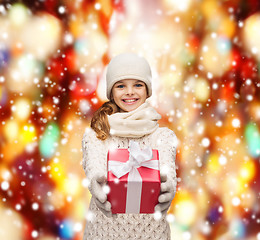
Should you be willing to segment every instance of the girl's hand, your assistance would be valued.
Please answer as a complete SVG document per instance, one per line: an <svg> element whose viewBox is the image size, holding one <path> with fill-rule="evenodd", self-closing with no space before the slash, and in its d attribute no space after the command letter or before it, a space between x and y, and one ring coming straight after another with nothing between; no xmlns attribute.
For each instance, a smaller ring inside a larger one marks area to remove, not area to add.
<svg viewBox="0 0 260 240"><path fill-rule="evenodd" d="M160 211L162 214L167 213L168 209L170 206L175 194L174 188L170 181L167 179L167 175L162 173L160 173L161 183L161 190L160 194L158 198L159 203L155 206L155 211Z"/></svg>
<svg viewBox="0 0 260 240"><path fill-rule="evenodd" d="M103 187L105 184L107 180L105 176L101 174L97 174L92 180L91 182L92 186L92 195L97 206L105 216L110 217L112 217L111 206L110 202L107 201L107 196L103 189Z"/></svg>

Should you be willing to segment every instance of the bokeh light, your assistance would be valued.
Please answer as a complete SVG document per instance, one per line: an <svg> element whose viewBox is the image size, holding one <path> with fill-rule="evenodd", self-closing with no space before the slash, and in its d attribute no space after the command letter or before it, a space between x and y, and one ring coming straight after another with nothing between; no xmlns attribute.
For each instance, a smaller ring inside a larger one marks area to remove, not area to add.
<svg viewBox="0 0 260 240"><path fill-rule="evenodd" d="M179 140L176 163L178 181L177 192L168 212L167 220L170 224L172 239L185 240L224 240L229 239L260 240L260 210L259 206L260 188L260 21L260 1L226 0L183 1L171 0L149 1L104 0L86 1L51 0L39 1L0 1L0 238L8 240L31 239L47 240L66 239L77 240L82 239L86 220L96 217L88 210L91 197L88 187L89 183L82 168L81 139L94 113L106 99L105 86L105 77L107 65L111 58L119 53L132 51L145 57L151 65L153 76L153 93L150 102L162 116L159 124L174 130Z"/></svg>
<svg viewBox="0 0 260 240"><path fill-rule="evenodd" d="M259 42L260 38L260 34L258 30L260 26L260 13L257 13L252 15L246 19L243 33L243 37L248 51L257 58L258 62L260 59L260 44Z"/></svg>

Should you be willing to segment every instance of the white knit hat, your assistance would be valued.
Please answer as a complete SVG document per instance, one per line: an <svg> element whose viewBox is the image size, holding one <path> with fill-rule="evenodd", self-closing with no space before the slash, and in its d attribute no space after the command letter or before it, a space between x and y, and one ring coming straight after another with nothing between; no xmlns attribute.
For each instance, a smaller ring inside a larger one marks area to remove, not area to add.
<svg viewBox="0 0 260 240"><path fill-rule="evenodd" d="M112 59L108 65L106 76L107 90L107 97L110 101L111 99L111 93L113 85L118 81L126 79L134 79L143 81L146 85L148 90L148 96L149 98L152 94L152 90L151 81L152 78L151 71L149 64L146 60L146 59L137 55L133 53L124 53L116 56Z"/></svg>

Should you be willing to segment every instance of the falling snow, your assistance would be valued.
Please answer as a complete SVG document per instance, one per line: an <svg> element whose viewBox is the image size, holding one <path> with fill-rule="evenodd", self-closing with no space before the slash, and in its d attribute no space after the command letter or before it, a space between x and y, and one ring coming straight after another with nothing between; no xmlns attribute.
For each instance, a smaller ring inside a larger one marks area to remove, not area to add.
<svg viewBox="0 0 260 240"><path fill-rule="evenodd" d="M39 234L38 231L34 230L33 230L31 234L31 235L33 238L37 238Z"/></svg>
<svg viewBox="0 0 260 240"><path fill-rule="evenodd" d="M260 85L259 81L260 37L256 30L260 28L260 5L258 0L246 1L190 1L153 1L148 7L141 0L122 4L119 0L114 3L102 1L40 1L0 3L0 189L0 221L5 222L6 213L11 219L3 230L5 239L11 239L13 226L21 225L13 239L31 238L35 239L48 237L70 239L83 238L84 220L93 221L96 215L88 209L91 196L88 189L92 180L85 177L82 167L81 139L94 113L106 100L105 73L108 62L112 56L125 51L133 51L145 56L152 66L153 80L153 94L150 101L162 117L159 123L173 130L178 138L172 145L177 146L176 155L177 179L178 183L176 196L166 217L171 229L173 238L184 240L195 239L260 239L259 181L260 131ZM158 221L162 218L161 212L155 212L152 217ZM166 175L169 171L166 165L159 170ZM111 189L105 185L102 190L107 194ZM159 146L163 143L159 140L155 143ZM112 136L115 130L109 129Z"/></svg>
<svg viewBox="0 0 260 240"><path fill-rule="evenodd" d="M157 221L161 219L162 215L160 211L156 211L153 215L154 219Z"/></svg>
<svg viewBox="0 0 260 240"><path fill-rule="evenodd" d="M7 191L8 190L10 186L9 182L5 181L4 180L1 184L1 188L3 191Z"/></svg>

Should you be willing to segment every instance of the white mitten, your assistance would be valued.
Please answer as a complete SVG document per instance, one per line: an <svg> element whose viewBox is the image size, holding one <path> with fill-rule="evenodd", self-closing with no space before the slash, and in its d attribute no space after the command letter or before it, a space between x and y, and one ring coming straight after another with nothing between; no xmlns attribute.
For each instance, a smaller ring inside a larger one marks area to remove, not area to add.
<svg viewBox="0 0 260 240"><path fill-rule="evenodd" d="M160 194L158 198L159 203L155 206L155 211L158 211L162 213L163 214L167 213L168 209L170 206L173 199L175 195L175 190L173 185L172 182L167 179L167 175L162 173L160 173L161 183L161 189Z"/></svg>
<svg viewBox="0 0 260 240"><path fill-rule="evenodd" d="M105 216L110 217L112 217L111 206L110 202L107 201L107 195L104 191L104 187L106 183L107 179L106 178L103 174L98 174L94 176L91 181L91 193L97 206Z"/></svg>

